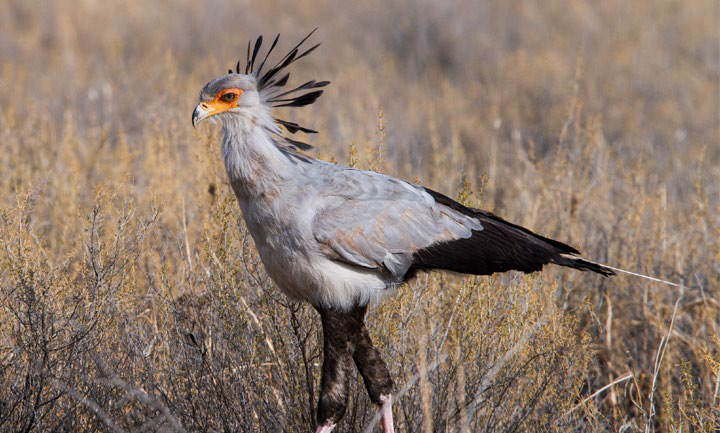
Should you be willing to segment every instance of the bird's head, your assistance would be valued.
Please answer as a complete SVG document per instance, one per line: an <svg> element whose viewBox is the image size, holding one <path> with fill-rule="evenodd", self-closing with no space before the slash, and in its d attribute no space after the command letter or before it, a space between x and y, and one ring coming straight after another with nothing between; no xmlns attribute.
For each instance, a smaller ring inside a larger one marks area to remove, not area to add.
<svg viewBox="0 0 720 433"><path fill-rule="evenodd" d="M199 123L205 119L219 114L222 121L223 116L230 116L246 108L253 108L259 106L261 102L254 75L237 74L231 73L217 78L211 81L204 86L200 93L199 102L194 111L192 117L192 121L194 128Z"/></svg>
<svg viewBox="0 0 720 433"><path fill-rule="evenodd" d="M246 65L242 73L238 62L235 71L229 70L227 75L220 76L206 84L200 92L199 101L192 115L192 123L194 127L205 119L215 116L222 121L230 119L234 116L241 116L249 110L264 108L268 110L274 107L300 107L314 103L324 90L314 90L328 85L330 81L318 81L312 80L290 90L284 90L291 74L285 71L291 64L315 50L320 44L315 45L301 52L301 45L315 32L316 28L302 40L287 54L271 67L264 69L269 58L279 39L278 34L262 60L256 67L256 61L262 46L263 36L257 38L252 51L250 42L248 42ZM312 133L318 132L301 126L296 123L270 117L277 125L267 129L272 133L277 144L305 150L313 147L308 144L283 136L280 126L284 127L291 135L297 132Z"/></svg>

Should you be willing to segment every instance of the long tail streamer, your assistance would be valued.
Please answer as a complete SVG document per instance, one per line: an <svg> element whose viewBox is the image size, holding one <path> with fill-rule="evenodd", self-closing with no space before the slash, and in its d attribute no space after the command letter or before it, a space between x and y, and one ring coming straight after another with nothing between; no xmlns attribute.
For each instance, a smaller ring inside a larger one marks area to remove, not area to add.
<svg viewBox="0 0 720 433"><path fill-rule="evenodd" d="M670 285L676 287L685 289L687 287L681 284L674 283L669 281L638 273L610 266L605 264L601 264L601 265L610 269L614 271L643 278L649 280Z"/></svg>

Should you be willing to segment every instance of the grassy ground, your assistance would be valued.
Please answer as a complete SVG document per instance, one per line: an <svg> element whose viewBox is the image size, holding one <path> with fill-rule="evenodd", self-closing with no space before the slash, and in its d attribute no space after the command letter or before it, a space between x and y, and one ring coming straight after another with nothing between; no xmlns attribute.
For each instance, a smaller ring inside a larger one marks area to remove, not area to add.
<svg viewBox="0 0 720 433"><path fill-rule="evenodd" d="M317 26L321 49L295 67L292 80L325 79L334 82L316 105L287 115L321 131L313 140L321 158L378 170L421 183L578 247L588 258L684 284L686 290L625 276L608 278L552 267L537 275L504 274L486 278L465 278L437 273L422 274L370 313L371 330L397 381L399 397L394 409L399 431L445 432L506 431L718 431L720 411L720 143L718 3L714 1L494 2L420 0L396 5L377 0L348 4L326 1L38 1L5 0L0 15L0 431L310 431L319 384L319 321L312 309L288 302L265 275L226 180L219 153L218 127L191 128L190 117L200 86L233 66L251 36L281 32L281 49ZM374 410L358 381L339 431L373 431Z"/></svg>

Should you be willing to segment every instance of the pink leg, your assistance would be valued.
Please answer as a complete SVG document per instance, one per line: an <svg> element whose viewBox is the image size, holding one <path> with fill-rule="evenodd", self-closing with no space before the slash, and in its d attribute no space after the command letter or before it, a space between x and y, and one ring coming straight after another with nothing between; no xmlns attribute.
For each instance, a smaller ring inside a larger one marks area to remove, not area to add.
<svg viewBox="0 0 720 433"><path fill-rule="evenodd" d="M334 429L335 425L334 423L328 422L324 424L317 427L317 429L315 433L330 433Z"/></svg>
<svg viewBox="0 0 720 433"><path fill-rule="evenodd" d="M381 418L383 433L394 433L394 427L392 411L392 395L388 394L389 395L381 395L380 399L381 399L383 403L381 410Z"/></svg>

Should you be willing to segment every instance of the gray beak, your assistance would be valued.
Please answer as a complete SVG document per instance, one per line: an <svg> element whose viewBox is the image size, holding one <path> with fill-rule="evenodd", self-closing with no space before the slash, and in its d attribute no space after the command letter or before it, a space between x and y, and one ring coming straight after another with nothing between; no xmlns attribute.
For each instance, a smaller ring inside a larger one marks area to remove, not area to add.
<svg viewBox="0 0 720 433"><path fill-rule="evenodd" d="M193 128L196 128L197 124L206 118L207 118L210 113L209 108L206 103L199 103L195 108L192 115L192 122Z"/></svg>

